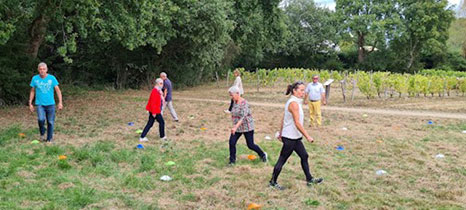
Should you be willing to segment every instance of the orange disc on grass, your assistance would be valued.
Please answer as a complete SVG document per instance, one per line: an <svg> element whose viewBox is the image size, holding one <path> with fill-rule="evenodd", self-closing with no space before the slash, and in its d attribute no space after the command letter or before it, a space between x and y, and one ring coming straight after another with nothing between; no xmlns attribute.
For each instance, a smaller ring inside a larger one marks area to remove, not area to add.
<svg viewBox="0 0 466 210"><path fill-rule="evenodd" d="M250 210L256 210L261 209L262 206L258 204L254 203L250 203L252 204L249 204L247 209Z"/></svg>
<svg viewBox="0 0 466 210"><path fill-rule="evenodd" d="M19 133L18 136L22 138L26 136L24 133Z"/></svg>
<svg viewBox="0 0 466 210"><path fill-rule="evenodd" d="M248 155L248 159L250 160L254 160L258 157L255 155Z"/></svg>
<svg viewBox="0 0 466 210"><path fill-rule="evenodd" d="M59 155L59 160L63 160L67 159L67 156L63 155Z"/></svg>

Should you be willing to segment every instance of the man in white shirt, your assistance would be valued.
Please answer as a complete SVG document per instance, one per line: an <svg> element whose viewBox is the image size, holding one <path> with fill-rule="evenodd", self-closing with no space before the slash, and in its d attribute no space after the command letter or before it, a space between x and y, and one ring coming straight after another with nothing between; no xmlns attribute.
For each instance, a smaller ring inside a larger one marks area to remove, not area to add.
<svg viewBox="0 0 466 210"><path fill-rule="evenodd" d="M307 104L307 100L311 101L310 102L309 104L310 116L310 126L312 127L316 127L321 126L321 103L326 106L325 90L323 86L319 81L319 76L314 74L312 78L313 82L308 84L305 90L306 94L305 96L304 103Z"/></svg>

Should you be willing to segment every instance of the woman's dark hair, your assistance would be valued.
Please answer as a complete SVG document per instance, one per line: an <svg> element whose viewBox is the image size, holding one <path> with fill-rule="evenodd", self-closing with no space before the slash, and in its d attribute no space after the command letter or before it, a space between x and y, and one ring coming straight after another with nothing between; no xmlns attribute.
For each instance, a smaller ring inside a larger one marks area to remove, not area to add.
<svg viewBox="0 0 466 210"><path fill-rule="evenodd" d="M292 94L292 91L297 89L299 85L303 85L304 83L300 81L298 81L294 83L290 85L289 84L286 91L286 95Z"/></svg>

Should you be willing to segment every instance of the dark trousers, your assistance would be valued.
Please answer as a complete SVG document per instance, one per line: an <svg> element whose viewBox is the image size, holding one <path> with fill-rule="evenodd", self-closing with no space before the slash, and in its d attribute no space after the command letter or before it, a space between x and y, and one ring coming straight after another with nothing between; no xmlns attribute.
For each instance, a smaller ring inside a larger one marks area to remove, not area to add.
<svg viewBox="0 0 466 210"><path fill-rule="evenodd" d="M150 112L149 115L148 121L141 135L141 138L144 138L147 134L153 125L155 120L159 123L159 130L160 138L161 138L165 137L164 126L164 120L162 115L161 114L157 114L154 118L153 116Z"/></svg>
<svg viewBox="0 0 466 210"><path fill-rule="evenodd" d="M232 98L231 101L229 108L227 108L229 109L227 110L231 112L234 102Z"/></svg>
<svg viewBox="0 0 466 210"><path fill-rule="evenodd" d="M258 145L254 144L254 130L251 131L242 133L236 132L235 134L231 134L230 137L229 141L230 161L231 163L235 163L236 159L236 145L238 140L242 134L244 134L248 148L254 151L261 157L263 157L265 155L264 153Z"/></svg>
<svg viewBox="0 0 466 210"><path fill-rule="evenodd" d="M308 160L308 154L302 142L302 138L298 139L290 139L283 137L282 136L283 146L281 150L280 155L280 156L274 168L272 177L272 181L276 183L278 177L281 171L283 166L294 150L297 153L301 160L301 165L306 177L306 180L312 180L312 176L309 169Z"/></svg>

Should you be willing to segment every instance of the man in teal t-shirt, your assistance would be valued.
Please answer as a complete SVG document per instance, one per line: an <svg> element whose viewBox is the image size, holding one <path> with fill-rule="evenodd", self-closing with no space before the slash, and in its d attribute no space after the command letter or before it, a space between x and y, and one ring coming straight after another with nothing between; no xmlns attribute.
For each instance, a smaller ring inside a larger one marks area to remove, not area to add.
<svg viewBox="0 0 466 210"><path fill-rule="evenodd" d="M30 84L31 88L29 100L29 107L31 112L34 112L34 107L32 103L35 96L35 103L34 103L37 107L37 112L40 135L40 140L42 141L53 142L53 133L55 114L55 106L54 91L57 91L58 101L59 99L58 106L59 111L63 108L62 101L62 95L60 90L58 86L58 82L54 76L47 73L48 69L46 64L42 62L38 66L39 74L33 77ZM47 119L47 139L45 139L45 122Z"/></svg>

